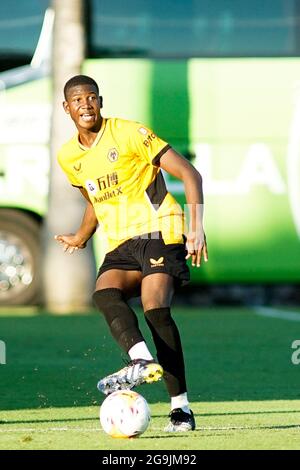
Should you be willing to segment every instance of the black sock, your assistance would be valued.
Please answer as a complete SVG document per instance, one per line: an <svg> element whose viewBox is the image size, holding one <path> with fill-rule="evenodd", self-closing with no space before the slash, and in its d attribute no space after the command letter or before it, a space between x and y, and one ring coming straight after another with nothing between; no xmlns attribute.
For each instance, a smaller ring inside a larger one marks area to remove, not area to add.
<svg viewBox="0 0 300 470"><path fill-rule="evenodd" d="M125 301L121 290L116 288L106 288L108 289L98 290L93 295L93 300L98 309L103 313L112 334L115 339L123 350L127 353L131 348L133 346L139 342L144 341L144 339L139 329L137 317L134 312Z"/></svg>
<svg viewBox="0 0 300 470"><path fill-rule="evenodd" d="M164 377L168 391L170 396L176 396L182 393L186 392L185 367L180 337L178 329L174 321L171 316L170 308L157 308L145 312L146 321L151 331L156 348L158 360L164 370Z"/></svg>

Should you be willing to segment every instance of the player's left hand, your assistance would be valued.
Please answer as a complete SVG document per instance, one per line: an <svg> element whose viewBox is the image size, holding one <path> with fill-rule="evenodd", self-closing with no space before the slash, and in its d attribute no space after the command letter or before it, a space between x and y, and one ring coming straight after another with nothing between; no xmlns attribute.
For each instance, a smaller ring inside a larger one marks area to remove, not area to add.
<svg viewBox="0 0 300 470"><path fill-rule="evenodd" d="M208 260L208 252L206 238L204 231L198 232L200 233L194 232L189 232L187 235L186 248L188 252L186 259L192 258L192 266L201 267L201 261L202 255L206 263Z"/></svg>

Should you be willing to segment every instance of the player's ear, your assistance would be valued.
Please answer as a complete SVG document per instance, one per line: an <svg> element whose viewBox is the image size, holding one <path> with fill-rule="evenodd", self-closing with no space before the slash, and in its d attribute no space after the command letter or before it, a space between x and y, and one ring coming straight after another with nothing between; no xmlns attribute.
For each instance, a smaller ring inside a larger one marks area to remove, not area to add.
<svg viewBox="0 0 300 470"><path fill-rule="evenodd" d="M103 108L103 97L101 96L99 96L100 105L100 109Z"/></svg>
<svg viewBox="0 0 300 470"><path fill-rule="evenodd" d="M70 114L69 105L67 101L63 101L63 105L64 111L68 114Z"/></svg>

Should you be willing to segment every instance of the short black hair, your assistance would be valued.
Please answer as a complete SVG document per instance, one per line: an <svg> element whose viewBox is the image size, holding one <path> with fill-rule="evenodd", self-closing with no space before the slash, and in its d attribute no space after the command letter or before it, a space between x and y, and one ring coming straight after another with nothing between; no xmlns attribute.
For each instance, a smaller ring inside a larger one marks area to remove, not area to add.
<svg viewBox="0 0 300 470"><path fill-rule="evenodd" d="M70 89L76 86L83 85L91 85L95 87L98 94L99 94L99 89L98 85L94 79L88 76L84 75L76 75L67 81L64 87L64 96L67 101L67 96Z"/></svg>

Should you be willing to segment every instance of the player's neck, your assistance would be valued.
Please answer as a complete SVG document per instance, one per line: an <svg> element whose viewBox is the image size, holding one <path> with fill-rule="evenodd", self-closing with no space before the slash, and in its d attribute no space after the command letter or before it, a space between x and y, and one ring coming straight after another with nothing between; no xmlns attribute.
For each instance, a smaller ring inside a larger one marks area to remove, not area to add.
<svg viewBox="0 0 300 470"><path fill-rule="evenodd" d="M92 147L97 138L100 131L102 127L103 121L102 115L99 121L95 127L96 128L90 129L81 129L83 128L78 129L78 139L80 144L86 148L88 148Z"/></svg>

